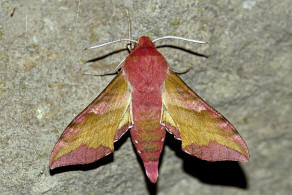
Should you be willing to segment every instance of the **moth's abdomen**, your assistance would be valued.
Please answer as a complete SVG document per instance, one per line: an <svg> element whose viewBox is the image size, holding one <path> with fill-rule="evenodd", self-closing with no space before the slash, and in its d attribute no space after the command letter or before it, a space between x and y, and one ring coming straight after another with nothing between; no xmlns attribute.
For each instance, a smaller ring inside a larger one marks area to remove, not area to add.
<svg viewBox="0 0 292 195"><path fill-rule="evenodd" d="M163 147L165 136L165 132L164 127L160 125L161 109L162 104L160 92L157 91L153 93L132 93L132 110L133 114L134 124L133 128L130 130L132 141L135 146L137 152L141 158L144 164L145 170L146 168L146 173L150 180L154 183L156 182L158 175L158 170L159 158Z"/></svg>
<svg viewBox="0 0 292 195"><path fill-rule="evenodd" d="M134 125L130 132L131 132L132 141L134 144L137 152L141 158L143 162L146 172L147 175L151 181L151 182L155 183L157 179L158 175L158 169L159 159L161 152L163 148L165 133L164 127L160 127L156 129L149 129L147 130L143 129L139 129Z"/></svg>
<svg viewBox="0 0 292 195"><path fill-rule="evenodd" d="M149 120L145 121L139 120L141 121L136 121L136 123L134 126L132 133L132 138L137 150L137 151L142 158L146 161L155 161L159 160L159 155L162 149L164 141L165 133L164 127L161 126L159 120L153 119L153 121L157 122L156 124L152 123L153 124L144 124L142 125L138 123L145 123L149 122Z"/></svg>

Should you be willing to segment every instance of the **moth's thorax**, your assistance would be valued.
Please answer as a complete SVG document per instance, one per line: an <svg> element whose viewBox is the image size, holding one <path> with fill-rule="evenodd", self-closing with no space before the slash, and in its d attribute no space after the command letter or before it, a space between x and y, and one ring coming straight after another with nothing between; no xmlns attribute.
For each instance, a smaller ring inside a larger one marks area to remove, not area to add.
<svg viewBox="0 0 292 195"><path fill-rule="evenodd" d="M150 38L146 37L142 37L138 39L138 45L130 54L126 59L123 68L124 73L129 81L132 87L133 88L143 92L151 91L155 89L160 89L166 76L167 71L168 69L168 65L165 59L155 47L153 43Z"/></svg>

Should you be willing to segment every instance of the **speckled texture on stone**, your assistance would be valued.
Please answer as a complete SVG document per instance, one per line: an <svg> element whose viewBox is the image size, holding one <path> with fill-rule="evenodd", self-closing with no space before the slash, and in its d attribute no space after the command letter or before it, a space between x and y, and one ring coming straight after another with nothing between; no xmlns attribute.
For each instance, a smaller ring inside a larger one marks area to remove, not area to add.
<svg viewBox="0 0 292 195"><path fill-rule="evenodd" d="M226 0L218 1L206 0L154 1L81 0L77 18L78 1L0 0L0 170L0 194L169 194L259 194L290 194L292 187L292 87L292 5L291 0L274 1L270 0ZM154 38L166 35L175 35L207 41L206 45L193 44L180 41L163 41L156 45L173 45L190 51L208 55L208 59L170 47L163 47L159 49L174 70L183 71L192 66L192 70L182 76L186 83L234 124L248 144L251 156L248 163L221 162L217 163L208 163L189 156L180 151L180 142L174 140L172 136L167 136L167 143L163 153L158 184L154 186L150 185L138 160L127 134L116 147L117 151L113 155L90 166L65 169L55 174L50 174L48 166L50 153L56 141L68 123L102 91L112 78L83 75L86 73L97 74L111 72L118 63L127 55L125 51L113 54L93 63L83 63L88 60L103 56L114 51L125 48L123 43L85 52L83 48L99 43L128 37L128 25L124 8L128 8L132 19L134 39L144 34ZM10 16L12 9L16 8L14 15Z"/></svg>

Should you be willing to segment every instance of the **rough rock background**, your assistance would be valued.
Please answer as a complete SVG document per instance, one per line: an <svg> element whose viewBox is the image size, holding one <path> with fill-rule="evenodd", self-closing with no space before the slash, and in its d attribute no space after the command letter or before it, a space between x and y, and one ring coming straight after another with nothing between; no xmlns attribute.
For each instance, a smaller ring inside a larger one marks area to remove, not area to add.
<svg viewBox="0 0 292 195"><path fill-rule="evenodd" d="M177 1L157 0L146 1L128 0L121 1L113 0L83 0L79 1L59 0L43 1L35 0L0 0L0 173L0 194L169 194L289 194L292 189L292 121L292 27L291 0L274 1L270 0L223 0L219 1L205 0L181 0ZM159 181L156 186L149 183L132 146L128 134L118 143L114 154L89 166L79 166L61 169L58 173L49 171L48 164L51 150L64 129L72 119L102 91L113 77L100 77L87 75L83 73L98 74L110 72L127 55L127 51L115 52L125 48L124 43L84 52L83 48L99 43L128 37L128 25L125 8L129 9L133 25L134 39L144 34L155 38L165 35L175 35L207 41L207 45L201 45L172 40L160 42L156 45L171 45L180 48L164 47L159 48L174 70L183 71L192 66L192 70L181 76L186 83L234 124L248 144L251 156L248 163L225 162L211 163L202 161L181 152L179 142L168 136L161 162ZM92 64L85 61L101 57ZM209 55L207 59L194 53ZM9 16L16 7L14 15Z"/></svg>

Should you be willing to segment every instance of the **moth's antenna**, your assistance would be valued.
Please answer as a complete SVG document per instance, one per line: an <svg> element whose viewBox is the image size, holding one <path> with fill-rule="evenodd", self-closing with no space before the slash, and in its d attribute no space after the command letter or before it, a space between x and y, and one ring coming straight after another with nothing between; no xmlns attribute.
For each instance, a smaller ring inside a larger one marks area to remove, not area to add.
<svg viewBox="0 0 292 195"><path fill-rule="evenodd" d="M121 39L113 41L112 41L97 45L87 48L83 49L85 50L89 49L93 49L105 46L119 42L127 41L130 42L137 43L137 41L136 40L128 39Z"/></svg>
<svg viewBox="0 0 292 195"><path fill-rule="evenodd" d="M119 42L125 41L129 42L128 45L129 45L129 49L132 50L134 49L134 45L133 43L137 44L138 43L137 41L132 39L132 29L131 20L130 18L128 9L126 7L126 13L128 20L129 37L128 39L121 39L113 41L108 42L101 44L97 45L87 48L83 49L85 50L89 49L93 49L101 47L112 44Z"/></svg>
<svg viewBox="0 0 292 195"><path fill-rule="evenodd" d="M132 36L132 28L131 19L129 13L129 11L126 7L125 11L126 9L126 13L128 20L128 29L129 33L128 31L129 35L129 39L133 39ZM132 50L134 49L134 46L133 42L129 42L129 49Z"/></svg>
<svg viewBox="0 0 292 195"><path fill-rule="evenodd" d="M152 42L154 42L165 39L176 39L185 41L197 43L201 44L205 44L207 42L197 40L189 39L181 37L169 35L170 36L166 36L158 38L153 40Z"/></svg>

